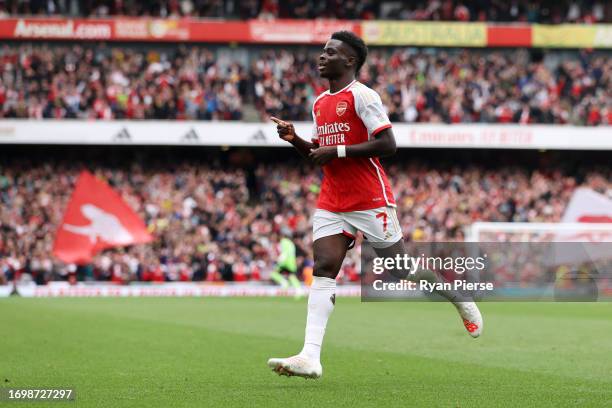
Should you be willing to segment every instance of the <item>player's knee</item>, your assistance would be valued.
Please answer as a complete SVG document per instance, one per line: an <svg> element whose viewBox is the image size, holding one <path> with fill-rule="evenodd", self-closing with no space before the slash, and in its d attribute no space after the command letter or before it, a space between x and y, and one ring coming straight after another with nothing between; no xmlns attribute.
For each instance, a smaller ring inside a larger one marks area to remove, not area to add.
<svg viewBox="0 0 612 408"><path fill-rule="evenodd" d="M324 277L335 279L338 273L338 268L336 264L331 258L325 257L321 257L315 261L313 272L313 276Z"/></svg>

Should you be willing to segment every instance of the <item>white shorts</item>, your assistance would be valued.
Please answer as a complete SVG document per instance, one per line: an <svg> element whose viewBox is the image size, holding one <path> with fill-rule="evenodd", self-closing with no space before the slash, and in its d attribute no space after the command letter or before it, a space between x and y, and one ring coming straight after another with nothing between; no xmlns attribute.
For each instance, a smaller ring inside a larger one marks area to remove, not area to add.
<svg viewBox="0 0 612 408"><path fill-rule="evenodd" d="M328 236L339 234L344 234L350 238L355 239L357 231L361 231L370 244L376 248L385 248L390 246L402 239L402 231L397 216L395 208L387 206L374 209L349 212L332 212L322 209L316 209L313 219L313 241Z"/></svg>

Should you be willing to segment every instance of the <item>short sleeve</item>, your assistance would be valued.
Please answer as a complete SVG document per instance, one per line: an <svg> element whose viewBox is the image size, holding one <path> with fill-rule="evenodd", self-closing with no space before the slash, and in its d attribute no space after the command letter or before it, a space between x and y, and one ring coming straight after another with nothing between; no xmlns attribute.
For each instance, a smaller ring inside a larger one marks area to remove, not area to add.
<svg viewBox="0 0 612 408"><path fill-rule="evenodd" d="M380 97L377 92L363 85L361 85L353 90L356 112L364 124L367 129L369 137L375 136L379 132L392 126L383 105Z"/></svg>
<svg viewBox="0 0 612 408"><path fill-rule="evenodd" d="M312 130L311 141L316 144L318 143L318 139L317 124L314 109L314 103L313 105L312 115L313 121L313 125Z"/></svg>

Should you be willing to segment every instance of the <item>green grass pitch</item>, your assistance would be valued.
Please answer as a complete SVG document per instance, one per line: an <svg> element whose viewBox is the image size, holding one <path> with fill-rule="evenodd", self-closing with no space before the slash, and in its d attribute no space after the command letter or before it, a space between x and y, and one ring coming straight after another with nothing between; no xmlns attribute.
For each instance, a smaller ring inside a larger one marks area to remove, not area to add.
<svg viewBox="0 0 612 408"><path fill-rule="evenodd" d="M329 324L322 355L325 376L319 381L279 377L266 368L267 357L292 355L302 348L306 302L283 298L138 298L36 299L12 298L0 300L0 387L75 387L77 402L47 403L0 402L0 406L15 407L235 407L293 407L430 406L441 407L559 407L566 406L597 407L612 406L612 303L567 304L557 303L482 303L486 331L480 339L470 339L451 305L442 303L362 303L357 299L339 298Z"/></svg>

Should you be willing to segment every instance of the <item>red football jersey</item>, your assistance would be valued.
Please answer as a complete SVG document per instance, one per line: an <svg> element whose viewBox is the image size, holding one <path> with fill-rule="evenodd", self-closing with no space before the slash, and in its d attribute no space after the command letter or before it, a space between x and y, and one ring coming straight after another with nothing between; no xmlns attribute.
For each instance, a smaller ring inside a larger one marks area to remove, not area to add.
<svg viewBox="0 0 612 408"><path fill-rule="evenodd" d="M321 146L349 145L363 143L391 125L379 95L372 89L357 81L354 81L340 91L333 93L327 91L318 96L313 105L313 118L315 125L313 131L313 142ZM323 166L324 177L317 205L318 208L334 212L344 212L364 210L386 206L395 206L395 201L385 172L377 158L346 158L335 158Z"/></svg>

